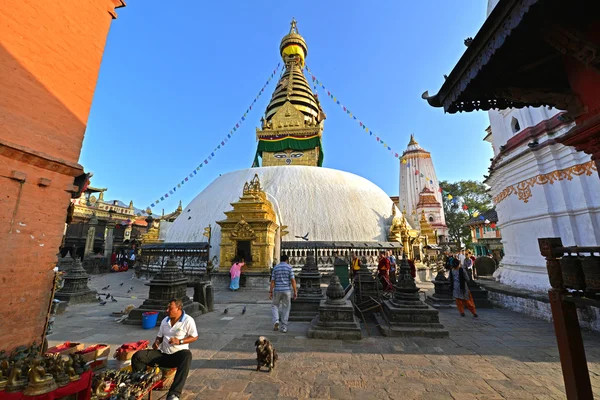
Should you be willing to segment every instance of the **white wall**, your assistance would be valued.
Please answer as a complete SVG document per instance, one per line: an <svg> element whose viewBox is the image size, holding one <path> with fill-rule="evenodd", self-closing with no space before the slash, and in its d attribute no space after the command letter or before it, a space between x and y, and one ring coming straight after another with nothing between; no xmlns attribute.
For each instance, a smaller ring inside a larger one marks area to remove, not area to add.
<svg viewBox="0 0 600 400"><path fill-rule="evenodd" d="M496 205L504 247L505 255L495 276L503 283L518 287L541 291L548 289L549 285L544 259L540 254L537 239L543 237L560 237L565 245L596 246L600 244L600 178L595 170L591 175L573 176L571 180L565 180L533 186L527 204L514 193ZM547 146L531 152L525 144L514 153L527 153L496 170L488 182L493 198L506 188L541 174L545 174L588 162L591 156L559 144ZM495 136L494 124L505 122L501 120L494 120L492 128ZM556 136L566 132L570 127L564 127ZM541 137L540 144L549 138Z"/></svg>

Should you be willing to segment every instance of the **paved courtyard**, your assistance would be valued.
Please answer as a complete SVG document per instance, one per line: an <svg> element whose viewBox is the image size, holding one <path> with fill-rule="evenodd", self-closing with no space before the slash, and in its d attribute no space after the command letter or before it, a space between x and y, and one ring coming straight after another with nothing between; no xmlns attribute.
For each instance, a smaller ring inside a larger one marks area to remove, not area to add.
<svg viewBox="0 0 600 400"><path fill-rule="evenodd" d="M364 339L360 341L331 341L305 338L309 323L291 323L287 334L272 331L267 292L216 292L214 312L196 318L200 339L191 345L194 359L183 399L448 399L565 399L564 387L552 324L502 309L478 310L481 318L460 317L455 309L440 310L440 320L451 333L447 339L406 338L388 338L380 336L372 322L368 327L371 338L363 326ZM54 333L48 337L51 346L67 340L89 344L110 343L112 352L123 343L145 339L152 341L158 331L116 323L109 313L125 308L128 304L139 305L147 295L147 287L130 272L114 274L95 275L89 285L103 293L110 292L118 300L102 306L95 304L69 306L66 312L56 318ZM271 373L256 371L254 342L260 334L270 338L280 355L278 368ZM600 398L600 334L585 332L584 336L594 394ZM109 284L107 292L99 289ZM240 314L245 305L248 312Z"/></svg>

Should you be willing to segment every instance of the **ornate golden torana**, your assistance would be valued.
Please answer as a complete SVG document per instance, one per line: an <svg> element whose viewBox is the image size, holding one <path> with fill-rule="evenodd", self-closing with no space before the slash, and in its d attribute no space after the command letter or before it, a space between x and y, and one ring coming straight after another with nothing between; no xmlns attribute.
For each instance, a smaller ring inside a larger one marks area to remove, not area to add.
<svg viewBox="0 0 600 400"><path fill-rule="evenodd" d="M232 263L235 256L242 256L242 252L249 251L250 259L246 255L244 270L248 272L267 272L272 265L275 246L276 233L278 226L274 209L260 185L258 174L251 181L245 183L242 195L238 201L232 204L233 210L224 212L227 218L221 221L217 221L221 228L220 264L225 266Z"/></svg>
<svg viewBox="0 0 600 400"><path fill-rule="evenodd" d="M253 166L259 166L259 158L262 158L262 166L296 165L321 166L323 158L321 139L323 128L323 122L326 117L321 107L317 96L312 91L310 86L303 73L304 64L307 53L307 46L303 37L299 35L295 20L293 20L289 34L282 39L280 47L280 53L285 65L285 70L278 82L264 116L261 120L261 129L257 128L256 132L258 143L257 152Z"/></svg>

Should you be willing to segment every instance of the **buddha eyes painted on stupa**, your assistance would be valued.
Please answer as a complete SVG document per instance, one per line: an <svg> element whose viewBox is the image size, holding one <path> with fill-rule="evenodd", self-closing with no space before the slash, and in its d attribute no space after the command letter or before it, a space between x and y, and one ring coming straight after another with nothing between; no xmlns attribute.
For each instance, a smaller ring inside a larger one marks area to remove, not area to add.
<svg viewBox="0 0 600 400"><path fill-rule="evenodd" d="M285 159L285 163L289 165L290 164L292 163L292 159L296 159L300 158L304 156L304 153L299 151L293 151L289 152L278 152L273 154L273 157L277 159Z"/></svg>

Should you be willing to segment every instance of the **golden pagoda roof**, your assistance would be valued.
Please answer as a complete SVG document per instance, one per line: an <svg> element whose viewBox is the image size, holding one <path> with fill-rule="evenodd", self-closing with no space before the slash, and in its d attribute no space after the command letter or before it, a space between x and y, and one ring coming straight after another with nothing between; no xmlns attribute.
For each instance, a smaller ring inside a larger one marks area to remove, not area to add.
<svg viewBox="0 0 600 400"><path fill-rule="evenodd" d="M304 61L307 54L307 46L305 40L298 32L295 20L292 20L290 32L282 39L280 47L280 53L285 65L285 70L278 82L271 99L266 109L265 116L266 121L270 121L274 114L288 101L297 109L303 113L307 119L318 122L322 121L325 117L318 100L312 91L309 83L303 73Z"/></svg>
<svg viewBox="0 0 600 400"><path fill-rule="evenodd" d="M415 140L414 135L415 134L411 134L410 139L408 146L414 145L418 145L418 142Z"/></svg>

